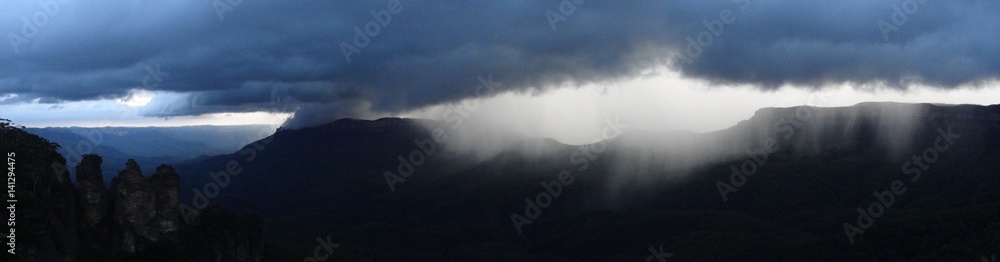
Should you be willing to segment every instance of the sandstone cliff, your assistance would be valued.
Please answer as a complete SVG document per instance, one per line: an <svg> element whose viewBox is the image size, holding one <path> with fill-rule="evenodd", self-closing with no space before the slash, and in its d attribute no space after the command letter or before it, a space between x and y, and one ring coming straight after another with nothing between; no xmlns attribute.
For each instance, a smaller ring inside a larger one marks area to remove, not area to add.
<svg viewBox="0 0 1000 262"><path fill-rule="evenodd" d="M17 244L14 254L2 253L0 261L262 261L264 245L260 220L256 215L231 213L217 206L212 206L201 212L198 225L185 225L180 218L179 209L180 177L170 165L160 165L152 176L146 177L137 163L131 159L112 181L110 188L105 188L101 156L86 154L76 168L78 186L74 187L67 171L65 158L56 152L57 145L0 119L0 152L16 154Z"/></svg>

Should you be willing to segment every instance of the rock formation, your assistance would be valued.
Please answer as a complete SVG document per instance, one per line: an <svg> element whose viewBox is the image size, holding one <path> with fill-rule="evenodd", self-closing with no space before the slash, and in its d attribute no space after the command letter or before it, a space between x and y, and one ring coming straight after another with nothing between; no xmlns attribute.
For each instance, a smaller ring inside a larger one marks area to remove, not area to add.
<svg viewBox="0 0 1000 262"><path fill-rule="evenodd" d="M78 194L81 201L82 209L82 226L95 227L104 217L107 214L110 207L110 201L108 193L105 188L101 166L103 161L98 155L85 155L82 161L77 167Z"/></svg>
<svg viewBox="0 0 1000 262"><path fill-rule="evenodd" d="M170 242L177 242L180 225L179 212L178 207L180 203L179 194L179 190L180 178L172 166L162 165L156 169L156 173L151 178L155 201L155 214L153 218L154 230L160 237L161 241Z"/></svg>
<svg viewBox="0 0 1000 262"><path fill-rule="evenodd" d="M115 227L114 249L127 253L134 253L142 250L159 240L159 236L154 229L153 220L156 213L154 194L152 185L142 173L141 169L135 161L130 159L126 164L126 169L122 171L112 181L110 191L113 201L113 223Z"/></svg>
<svg viewBox="0 0 1000 262"><path fill-rule="evenodd" d="M85 155L76 169L78 186L76 191L79 198L81 211L78 231L81 239L82 253L86 256L95 256L107 252L102 248L107 245L110 235L110 231L111 198L105 186L101 166L103 159L96 155Z"/></svg>
<svg viewBox="0 0 1000 262"><path fill-rule="evenodd" d="M180 177L170 165L160 165L151 177L144 176L138 164L132 160L128 160L124 169L113 179L109 190L104 184L101 156L86 154L76 168L78 186L74 187L67 170L65 158L56 151L57 145L0 119L0 152L15 152L14 160L17 183L16 242L15 254L0 252L0 261L262 261L264 245L260 218L255 215L231 213L217 206L211 206L199 216L204 218L199 225L186 225L180 221L179 204Z"/></svg>

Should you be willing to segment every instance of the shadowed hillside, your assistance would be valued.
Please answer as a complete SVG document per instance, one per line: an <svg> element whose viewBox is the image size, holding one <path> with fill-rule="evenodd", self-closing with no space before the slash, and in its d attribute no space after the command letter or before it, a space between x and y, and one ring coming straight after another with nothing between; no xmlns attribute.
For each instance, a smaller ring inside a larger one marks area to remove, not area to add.
<svg viewBox="0 0 1000 262"><path fill-rule="evenodd" d="M915 261L972 260L979 254L995 252L1000 244L1000 176L999 106L950 106L867 103L851 107L762 109L754 117L728 129L705 134L627 130L621 136L592 145L568 146L545 140L512 137L506 150L485 160L447 151L447 139L433 140L452 131L442 122L403 119L341 120L320 127L281 131L230 155L222 155L177 167L184 173L196 175L183 184L182 203L220 203L262 215L266 238L305 258L320 236L341 244L333 256L348 260L358 259L428 261L451 260L645 260L654 246L674 254L670 261L739 260L811 260L815 258L870 261L907 260ZM868 222L873 201L884 208ZM211 185L221 186L217 195L205 194ZM542 146L546 154L527 153Z"/></svg>

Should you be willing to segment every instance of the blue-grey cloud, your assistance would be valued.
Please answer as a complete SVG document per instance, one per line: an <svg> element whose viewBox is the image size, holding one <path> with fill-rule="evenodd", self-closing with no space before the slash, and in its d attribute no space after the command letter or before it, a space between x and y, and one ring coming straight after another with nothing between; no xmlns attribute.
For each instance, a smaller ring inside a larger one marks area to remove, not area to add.
<svg viewBox="0 0 1000 262"><path fill-rule="evenodd" d="M0 96L17 94L1 103L58 102L125 97L134 89L176 92L184 96L157 100L145 113L152 116L192 115L217 112L296 111L322 114L323 109L333 110L330 115L350 114L360 105L375 111L396 112L474 96L479 76L493 75L505 90L542 89L556 85L597 83L631 78L652 67L667 65L686 76L726 84L750 84L767 90L787 85L814 87L835 83L875 83L902 88L918 83L944 88L981 84L1000 76L1000 34L994 29L1000 22L1000 2L984 0L942 1L929 0L805 1L735 0L602 1L588 0L542 1L382 1L249 1L245 0L111 1L34 0L0 2L0 29L8 43L0 45Z"/></svg>

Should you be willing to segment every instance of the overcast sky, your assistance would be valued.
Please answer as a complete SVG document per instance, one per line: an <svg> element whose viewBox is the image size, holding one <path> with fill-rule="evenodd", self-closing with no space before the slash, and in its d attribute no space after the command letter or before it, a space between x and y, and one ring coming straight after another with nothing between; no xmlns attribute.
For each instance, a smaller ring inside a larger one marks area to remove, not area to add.
<svg viewBox="0 0 1000 262"><path fill-rule="evenodd" d="M867 101L995 104L1000 61L1000 2L994 0L938 1L909 0L817 1L714 0L532 1L351 1L347 0L257 1L248 0L108 1L0 1L0 31L7 41L0 45L0 116L30 126L59 126L229 124L282 124L297 127L319 124L343 117L370 118L393 116L440 118L441 108L466 99L482 100L475 114L520 126L523 131L571 142L587 141L589 127L610 116L624 117L647 128L707 131L729 127L761 107L817 104L813 96L827 97L821 105L838 106ZM495 92L475 92L485 81Z"/></svg>

